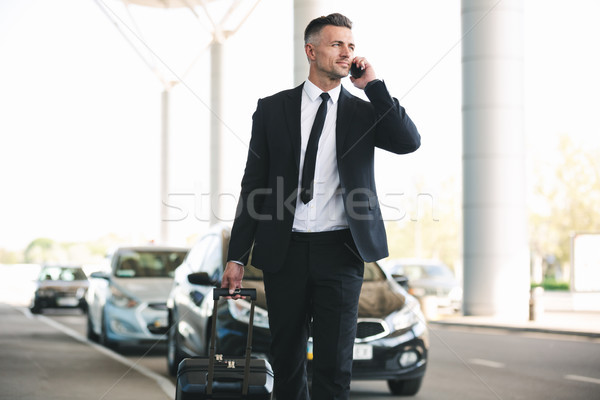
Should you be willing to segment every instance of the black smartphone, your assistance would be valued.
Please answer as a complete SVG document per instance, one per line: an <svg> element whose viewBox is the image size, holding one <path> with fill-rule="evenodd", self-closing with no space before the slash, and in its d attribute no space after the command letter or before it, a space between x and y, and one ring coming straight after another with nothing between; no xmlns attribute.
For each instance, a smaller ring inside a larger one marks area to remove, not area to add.
<svg viewBox="0 0 600 400"><path fill-rule="evenodd" d="M363 75L364 71L353 62L352 62L350 70L350 75L356 79L360 78Z"/></svg>

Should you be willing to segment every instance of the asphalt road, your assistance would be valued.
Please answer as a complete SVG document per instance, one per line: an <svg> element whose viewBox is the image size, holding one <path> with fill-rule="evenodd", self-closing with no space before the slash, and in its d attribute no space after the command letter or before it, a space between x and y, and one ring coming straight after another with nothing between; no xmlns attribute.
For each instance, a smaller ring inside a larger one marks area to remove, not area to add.
<svg viewBox="0 0 600 400"><path fill-rule="evenodd" d="M132 349L115 353L85 340L85 316L76 311L50 311L41 316L32 316L26 309L0 304L0 399L153 399L174 399L174 379L167 375L165 357L163 349ZM431 346L428 370L421 390L415 399L439 400L532 399L600 399L600 340L561 335L521 334L499 330L481 330L431 326ZM399 398L390 395L385 381L355 381L352 385L351 399L364 399Z"/></svg>

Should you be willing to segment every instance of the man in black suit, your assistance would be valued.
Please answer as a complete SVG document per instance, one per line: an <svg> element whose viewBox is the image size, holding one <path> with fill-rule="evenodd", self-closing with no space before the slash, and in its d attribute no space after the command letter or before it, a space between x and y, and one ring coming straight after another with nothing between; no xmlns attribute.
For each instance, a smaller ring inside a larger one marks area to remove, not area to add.
<svg viewBox="0 0 600 400"><path fill-rule="evenodd" d="M236 217L233 225L222 287L230 288L230 293L242 286L243 270L252 250L252 265L263 271L272 340L271 352L275 378L275 395L278 400L309 399L306 372L308 335L313 336L312 395L314 399L348 399L350 385L359 296L362 284L364 261L374 261L388 256L386 235L376 192L374 176L374 147L400 154L414 152L420 145L420 135L402 106L389 94L383 81L377 79L373 66L363 57L355 57L351 21L339 13L311 20L305 31L305 50L310 66L308 79L300 86L259 100L253 119L252 134ZM355 87L364 90L369 102L352 95L341 86L341 79L348 76L352 62L364 72L360 78L349 78Z"/></svg>

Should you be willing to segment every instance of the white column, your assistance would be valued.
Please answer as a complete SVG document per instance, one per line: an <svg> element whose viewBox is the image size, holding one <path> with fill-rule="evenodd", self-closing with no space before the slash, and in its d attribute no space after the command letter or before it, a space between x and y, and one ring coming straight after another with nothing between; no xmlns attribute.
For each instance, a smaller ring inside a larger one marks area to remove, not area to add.
<svg viewBox="0 0 600 400"><path fill-rule="evenodd" d="M461 12L463 40L462 54L463 94L463 201L464 311L466 315L493 315L527 320L528 312L529 282L529 256L526 226L525 163L523 120L523 0L462 0Z"/></svg>
<svg viewBox="0 0 600 400"><path fill-rule="evenodd" d="M169 107L170 87L166 87L161 94L161 129L160 152L160 197L161 201L160 210L160 240L162 244L168 244L169 240L168 211L167 202L168 204L169 186L169 127L170 123L169 116Z"/></svg>
<svg viewBox="0 0 600 400"><path fill-rule="evenodd" d="M327 15L333 12L329 7L330 0L294 0L294 34L293 38L294 42L294 86L298 85L307 79L309 66L304 49L304 31L309 22L314 19L323 15Z"/></svg>
<svg viewBox="0 0 600 400"><path fill-rule="evenodd" d="M210 151L209 155L210 159L210 225L216 224L221 216L220 197L222 188L221 181L222 172L221 153L221 147L223 132L224 131L222 122L223 116L223 73L222 69L223 51L224 43L216 39L211 46L211 116L210 125L211 129L210 140Z"/></svg>

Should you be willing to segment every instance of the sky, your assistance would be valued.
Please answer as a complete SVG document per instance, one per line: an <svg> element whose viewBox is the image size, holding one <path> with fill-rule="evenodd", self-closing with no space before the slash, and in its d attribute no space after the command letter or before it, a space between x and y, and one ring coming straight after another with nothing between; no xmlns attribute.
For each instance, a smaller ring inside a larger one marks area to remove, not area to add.
<svg viewBox="0 0 600 400"><path fill-rule="evenodd" d="M161 95L165 87L94 0L0 0L0 249L22 249L34 238L47 237L61 241L91 241L113 232L133 242L158 238L161 202L159 182L160 160ZM447 182L452 182L460 197L461 135L460 0L371 0L367 9L360 1L330 1L331 11L341 11L353 20L357 54L365 55L416 123L424 140L421 150L401 158L378 152L376 169L379 193L404 199L424 192L447 199ZM529 165L544 159L551 161L558 136L566 133L585 145L599 146L600 124L597 115L600 104L600 2L589 0L524 0L524 127ZM143 36L127 34L141 52L152 55L152 63L167 80L181 80L170 92L171 166L170 170L171 242L178 245L207 229L209 179L210 53L207 49L210 38L206 19L181 10L160 10L131 6L128 12L118 0L97 0L118 17L124 31L138 27ZM223 124L223 221L232 220L250 137L251 119L257 99L293 86L293 0L262 0L241 28L226 42L223 73L225 77ZM358 95L348 80L342 84Z"/></svg>

